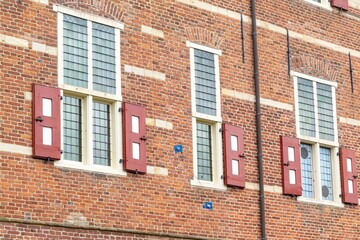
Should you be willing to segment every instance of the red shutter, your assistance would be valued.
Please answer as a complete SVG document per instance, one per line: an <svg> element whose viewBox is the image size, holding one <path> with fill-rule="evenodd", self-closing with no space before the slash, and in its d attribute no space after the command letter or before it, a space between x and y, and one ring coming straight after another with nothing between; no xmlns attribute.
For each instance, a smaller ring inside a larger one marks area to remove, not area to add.
<svg viewBox="0 0 360 240"><path fill-rule="evenodd" d="M131 104L127 103L123 103L123 120L124 130L123 128L124 136L124 169L130 172L146 173L146 140L145 133L146 135L145 109L144 107Z"/></svg>
<svg viewBox="0 0 360 240"><path fill-rule="evenodd" d="M243 130L239 127L234 126L226 124L223 124L223 131L224 167L224 179L226 185L229 186L245 187L245 174L244 151Z"/></svg>
<svg viewBox="0 0 360 240"><path fill-rule="evenodd" d="M358 198L357 177L356 164L355 155L355 151L343 148L341 148L340 151L340 161L342 190L342 199L344 203L358 204Z"/></svg>
<svg viewBox="0 0 360 240"><path fill-rule="evenodd" d="M331 0L331 6L334 7L340 8L340 9L348 11L347 10L349 9L348 0Z"/></svg>
<svg viewBox="0 0 360 240"><path fill-rule="evenodd" d="M60 89L56 88L43 86L34 84L33 87L33 151L33 157L43 159L59 160L61 155L60 136L61 138L60 123Z"/></svg>
<svg viewBox="0 0 360 240"><path fill-rule="evenodd" d="M289 137L281 136L281 150L282 172L283 194L293 195L300 196L302 195L301 168L300 153L300 142L298 138Z"/></svg>

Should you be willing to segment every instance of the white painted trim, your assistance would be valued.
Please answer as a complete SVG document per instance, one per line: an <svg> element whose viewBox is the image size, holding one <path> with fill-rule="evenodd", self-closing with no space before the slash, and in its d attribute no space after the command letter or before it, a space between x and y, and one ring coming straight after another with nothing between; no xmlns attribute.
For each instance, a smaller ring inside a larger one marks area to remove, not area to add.
<svg viewBox="0 0 360 240"><path fill-rule="evenodd" d="M8 44L14 46L26 48L29 48L29 42L26 40L10 36L2 34L0 34L0 43Z"/></svg>
<svg viewBox="0 0 360 240"><path fill-rule="evenodd" d="M141 32L147 34L155 36L155 37L164 38L164 32L160 30L144 25L141 25Z"/></svg>
<svg viewBox="0 0 360 240"><path fill-rule="evenodd" d="M57 25L57 34L58 52L58 60L57 64L58 76L58 84L59 86L63 85L64 81L63 79L64 73L64 56L63 51L64 53L63 40L63 14L60 12L58 12Z"/></svg>
<svg viewBox="0 0 360 240"><path fill-rule="evenodd" d="M130 73L141 76L150 78L154 78L155 79L164 81L166 78L166 77L165 73L161 73L161 72L154 71L143 68L138 67L129 65L124 65L124 70L126 73Z"/></svg>
<svg viewBox="0 0 360 240"><path fill-rule="evenodd" d="M193 48L201 50L212 53L216 55L220 56L222 55L222 51L221 50L209 47L195 43L194 43L190 41L186 41L186 46L190 48Z"/></svg>
<svg viewBox="0 0 360 240"><path fill-rule="evenodd" d="M87 89L92 90L93 90L93 45L93 29L92 22L88 20L87 21L87 51L88 55L87 56L88 70ZM116 64L115 66L117 67ZM117 88L116 90L118 90Z"/></svg>
<svg viewBox="0 0 360 240"><path fill-rule="evenodd" d="M19 145L13 144L4 143L0 142L0 152L5 152L19 154L28 155L32 155L32 147L28 147Z"/></svg>
<svg viewBox="0 0 360 240"><path fill-rule="evenodd" d="M333 86L337 88L338 87L338 83L333 81L322 79L305 74L293 71L291 71L291 75L295 77L303 78L309 80L314 81L312 82L317 82L328 85Z"/></svg>
<svg viewBox="0 0 360 240"><path fill-rule="evenodd" d="M36 51L42 52L47 54L56 56L58 51L56 47L47 46L47 45L35 42L32 42L32 48L35 52Z"/></svg>
<svg viewBox="0 0 360 240"><path fill-rule="evenodd" d="M196 187L206 188L216 190L226 191L227 189L228 188L224 185L218 185L213 182L208 181L204 181L195 179L193 179L190 181L190 185Z"/></svg>
<svg viewBox="0 0 360 240"><path fill-rule="evenodd" d="M222 92L222 94L228 96L236 98L242 100L251 102L255 102L255 95L245 93L236 91L235 90L225 89L223 87ZM290 111L294 111L293 106L293 105L264 98L260 98L260 104L285 110Z"/></svg>
<svg viewBox="0 0 360 240"><path fill-rule="evenodd" d="M96 91L89 89L79 87L75 86L68 85L62 84L59 83L59 88L71 92L73 92L78 95L83 95L83 96L87 95L91 95L95 97L110 101L122 101L122 99L120 96L120 94L116 95L111 94L102 92Z"/></svg>
<svg viewBox="0 0 360 240"><path fill-rule="evenodd" d="M168 176L168 169L166 168L154 166L147 166L147 173L150 174L158 175L163 176Z"/></svg>
<svg viewBox="0 0 360 240"><path fill-rule="evenodd" d="M116 28L123 30L124 28L124 23L106 18L94 15L76 10L66 7L55 4L53 5L53 9L55 12L59 12L71 15L77 17L92 21L92 22L96 22Z"/></svg>

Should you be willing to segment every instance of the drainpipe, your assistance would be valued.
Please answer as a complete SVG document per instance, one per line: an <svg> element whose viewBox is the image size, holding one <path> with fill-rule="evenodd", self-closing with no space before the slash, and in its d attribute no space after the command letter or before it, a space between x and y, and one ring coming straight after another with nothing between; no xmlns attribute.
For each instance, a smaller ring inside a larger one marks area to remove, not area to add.
<svg viewBox="0 0 360 240"><path fill-rule="evenodd" d="M256 9L255 4L256 6L255 0L251 0L252 35L253 45L254 74L255 87L256 95L256 120L257 138L258 160L259 179L260 199L260 213L261 235L261 239L266 240L265 215L265 208L264 187L263 164L262 153L262 146L261 123L261 119L260 96L259 72L258 53L257 35L256 18Z"/></svg>

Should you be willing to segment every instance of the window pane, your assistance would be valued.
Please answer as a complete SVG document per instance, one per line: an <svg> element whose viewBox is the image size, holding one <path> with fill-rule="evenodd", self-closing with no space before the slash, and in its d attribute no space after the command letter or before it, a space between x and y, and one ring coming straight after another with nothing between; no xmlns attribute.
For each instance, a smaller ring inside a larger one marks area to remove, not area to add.
<svg viewBox="0 0 360 240"><path fill-rule="evenodd" d="M81 124L81 99L76 98L67 96L64 96L63 103L63 122L64 126L63 130L64 138L64 158L67 160L77 161L81 162L81 150L82 146L81 145L82 141Z"/></svg>
<svg viewBox="0 0 360 240"><path fill-rule="evenodd" d="M87 88L88 80L88 68L87 70L88 62L87 31L87 21L83 19L71 16L64 14L63 27L63 31L64 65L64 83L67 84Z"/></svg>
<svg viewBox="0 0 360 240"><path fill-rule="evenodd" d="M212 181L212 156L211 135L211 125L206 124L202 123L197 123L197 156L198 178L199 180L203 180Z"/></svg>
<svg viewBox="0 0 360 240"><path fill-rule="evenodd" d="M323 201L324 200L333 200L332 182L332 178L331 157L331 149L327 148L320 147L320 158L321 176L322 196Z"/></svg>
<svg viewBox="0 0 360 240"><path fill-rule="evenodd" d="M333 112L332 97L332 93L331 86L319 83L317 83L317 95L318 107L319 129L319 138L322 139L327 140L334 141L334 121Z"/></svg>
<svg viewBox="0 0 360 240"><path fill-rule="evenodd" d="M211 115L216 116L216 96L215 73L215 67L214 54L208 52L195 49L194 51L195 67L195 80L196 102L196 108L197 112Z"/></svg>
<svg viewBox="0 0 360 240"><path fill-rule="evenodd" d="M309 198L313 198L313 188L312 159L312 146L307 144L301 144L301 164L302 184L302 189L303 187L302 195L305 197Z"/></svg>
<svg viewBox="0 0 360 240"><path fill-rule="evenodd" d="M94 90L108 93L115 94L116 90L116 84L115 61L115 28L96 23L92 23L93 33L92 39L93 57L93 86Z"/></svg>
<svg viewBox="0 0 360 240"><path fill-rule="evenodd" d="M110 106L107 104L95 102L93 104L93 163L100 165L110 166L110 158L111 160L110 153L111 155L110 148Z"/></svg>
<svg viewBox="0 0 360 240"><path fill-rule="evenodd" d="M315 121L314 100L313 85L312 81L307 80L300 78L298 80L298 97L299 113L300 131L301 135L314 137L316 136L315 131Z"/></svg>

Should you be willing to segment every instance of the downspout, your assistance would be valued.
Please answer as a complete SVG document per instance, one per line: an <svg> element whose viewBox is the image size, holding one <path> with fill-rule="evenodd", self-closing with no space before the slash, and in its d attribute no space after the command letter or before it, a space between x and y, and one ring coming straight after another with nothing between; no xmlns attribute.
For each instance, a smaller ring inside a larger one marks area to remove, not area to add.
<svg viewBox="0 0 360 240"><path fill-rule="evenodd" d="M258 50L257 37L256 10L256 6L255 0L251 0L252 37L253 43L253 49L254 71L254 76L256 96L256 120L257 138L258 160L259 179L260 199L260 213L261 235L261 240L267 240L266 234L265 219L265 209L264 186L263 166L262 151L262 145L261 122L261 118L260 95L259 73Z"/></svg>

